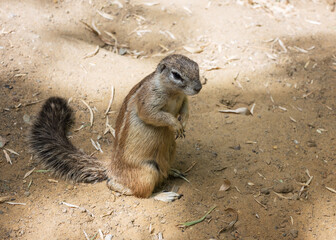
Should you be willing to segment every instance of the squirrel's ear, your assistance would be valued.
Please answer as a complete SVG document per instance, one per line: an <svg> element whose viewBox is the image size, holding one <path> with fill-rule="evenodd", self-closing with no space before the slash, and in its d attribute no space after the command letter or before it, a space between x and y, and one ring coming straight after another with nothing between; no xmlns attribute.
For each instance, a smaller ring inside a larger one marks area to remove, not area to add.
<svg viewBox="0 0 336 240"><path fill-rule="evenodd" d="M160 63L157 68L157 71L160 73L162 73L165 68L166 68L165 64L161 63Z"/></svg>

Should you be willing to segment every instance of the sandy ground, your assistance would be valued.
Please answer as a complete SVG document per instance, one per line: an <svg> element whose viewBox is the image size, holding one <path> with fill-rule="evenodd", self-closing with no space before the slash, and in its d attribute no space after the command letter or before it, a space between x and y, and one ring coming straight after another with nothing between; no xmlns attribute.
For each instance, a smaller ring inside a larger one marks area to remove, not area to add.
<svg viewBox="0 0 336 240"><path fill-rule="evenodd" d="M293 0L289 4L279 1L191 1L183 0L146 2L136 1L123 2L96 0L69 1L31 0L1 0L0 5L0 146L0 199L7 198L0 206L0 239L87 239L100 239L99 228L104 236L111 234L116 239L336 239L336 198L335 154L336 20L333 2ZM49 172L35 171L25 178L27 171L44 169L30 156L25 139L27 131L44 99L54 95L72 98L71 106L77 111L75 129L85 126L81 130L71 132L72 142L88 153L95 152L90 139L98 140L104 152L95 155L102 158L108 157L113 139L111 133L103 134L106 120L104 116L111 94L111 86L115 87L115 97L109 115L109 122L113 126L121 102L133 85L154 70L161 58L172 51L186 55L199 63L204 86L199 95L190 98L191 111L186 140L178 140L176 168L186 172L190 183L180 179L170 179L158 190L169 190L176 185L183 197L172 203L116 195L109 191L104 183L94 184L73 184L56 178ZM246 107L251 109L254 104L253 115L235 115L218 112L219 110ZM202 222L187 228L178 228L180 223L198 219L215 206L217 207ZM94 125L88 128L89 112L82 99L94 109ZM101 38L91 32L82 22L95 27L101 32ZM229 182L231 186L227 191L220 191L222 185ZM3 149L7 152L12 162L8 164ZM62 203L76 204L79 208L72 208ZM21 203L25 205L12 205L7 202ZM9 142L3 148L4 138Z"/></svg>

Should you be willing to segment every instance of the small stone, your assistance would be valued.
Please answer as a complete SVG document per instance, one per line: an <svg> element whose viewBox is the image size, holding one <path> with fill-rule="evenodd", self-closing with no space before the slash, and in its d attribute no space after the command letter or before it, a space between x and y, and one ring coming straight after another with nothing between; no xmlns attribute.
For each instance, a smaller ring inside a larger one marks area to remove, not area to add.
<svg viewBox="0 0 336 240"><path fill-rule="evenodd" d="M119 51L119 55L125 55L127 53L127 49L123 48L120 48Z"/></svg>
<svg viewBox="0 0 336 240"><path fill-rule="evenodd" d="M103 137L100 135L99 135L97 136L97 140L99 140Z"/></svg>
<svg viewBox="0 0 336 240"><path fill-rule="evenodd" d="M112 234L107 234L109 235L106 235L104 240L110 240L114 237L113 236Z"/></svg>
<svg viewBox="0 0 336 240"><path fill-rule="evenodd" d="M279 182L274 185L273 190L278 193L288 193L293 191L294 189L293 185L288 183L281 183Z"/></svg>
<svg viewBox="0 0 336 240"><path fill-rule="evenodd" d="M30 116L26 114L24 114L23 119L25 123L30 124Z"/></svg>
<svg viewBox="0 0 336 240"><path fill-rule="evenodd" d="M4 213L4 212L0 210L0 215Z"/></svg>
<svg viewBox="0 0 336 240"><path fill-rule="evenodd" d="M29 191L25 191L24 194L26 197L30 196L30 192Z"/></svg>
<svg viewBox="0 0 336 240"><path fill-rule="evenodd" d="M269 165L271 164L271 159L266 159L266 164Z"/></svg>
<svg viewBox="0 0 336 240"><path fill-rule="evenodd" d="M241 146L240 145L229 147L235 150L241 150Z"/></svg>
<svg viewBox="0 0 336 240"><path fill-rule="evenodd" d="M270 194L270 192L269 188L262 188L260 191L261 193L266 195Z"/></svg>
<svg viewBox="0 0 336 240"><path fill-rule="evenodd" d="M292 229L291 228L290 233L293 237L293 238L297 238L298 236L298 230L294 229Z"/></svg>
<svg viewBox="0 0 336 240"><path fill-rule="evenodd" d="M160 224L165 224L166 223L166 219L162 219L160 222L162 223Z"/></svg>
<svg viewBox="0 0 336 240"><path fill-rule="evenodd" d="M65 208L63 208L62 211L63 213L67 213L67 209Z"/></svg>
<svg viewBox="0 0 336 240"><path fill-rule="evenodd" d="M5 137L0 136L0 148L3 148L8 141Z"/></svg>
<svg viewBox="0 0 336 240"><path fill-rule="evenodd" d="M307 142L307 146L310 147L317 147L317 145L315 141L310 140L308 141Z"/></svg>

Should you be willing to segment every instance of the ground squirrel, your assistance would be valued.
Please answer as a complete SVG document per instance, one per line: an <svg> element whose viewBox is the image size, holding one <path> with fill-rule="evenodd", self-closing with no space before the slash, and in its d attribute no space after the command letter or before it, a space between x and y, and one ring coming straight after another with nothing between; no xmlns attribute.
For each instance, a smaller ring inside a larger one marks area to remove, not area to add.
<svg viewBox="0 0 336 240"><path fill-rule="evenodd" d="M64 99L57 97L51 97L44 104L30 132L29 143L32 150L41 163L61 177L78 182L93 182L106 180L109 188L127 195L133 195L143 198L151 196L155 187L170 175L171 166L175 159L176 137L184 137L184 131L189 115L187 95L196 95L202 88L199 77L199 68L197 63L182 55L175 54L168 56L161 60L155 71L134 86L124 100L116 121L116 130L111 159L106 163L99 161L95 158L87 155L75 148L65 135L73 122L73 112ZM172 193L165 196L172 199L178 196Z"/></svg>

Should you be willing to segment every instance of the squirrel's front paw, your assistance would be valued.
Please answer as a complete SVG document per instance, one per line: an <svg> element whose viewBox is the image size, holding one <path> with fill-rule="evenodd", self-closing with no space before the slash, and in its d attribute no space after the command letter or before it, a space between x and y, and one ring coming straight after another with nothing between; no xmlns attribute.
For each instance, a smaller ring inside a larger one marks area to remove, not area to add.
<svg viewBox="0 0 336 240"><path fill-rule="evenodd" d="M172 130L174 131L176 135L176 139L179 138L185 137L185 131L181 123L180 123L177 119L175 123L173 127L172 125Z"/></svg>
<svg viewBox="0 0 336 240"><path fill-rule="evenodd" d="M178 119L181 123L183 128L185 129L188 121L189 115L188 113L182 113L179 117Z"/></svg>

